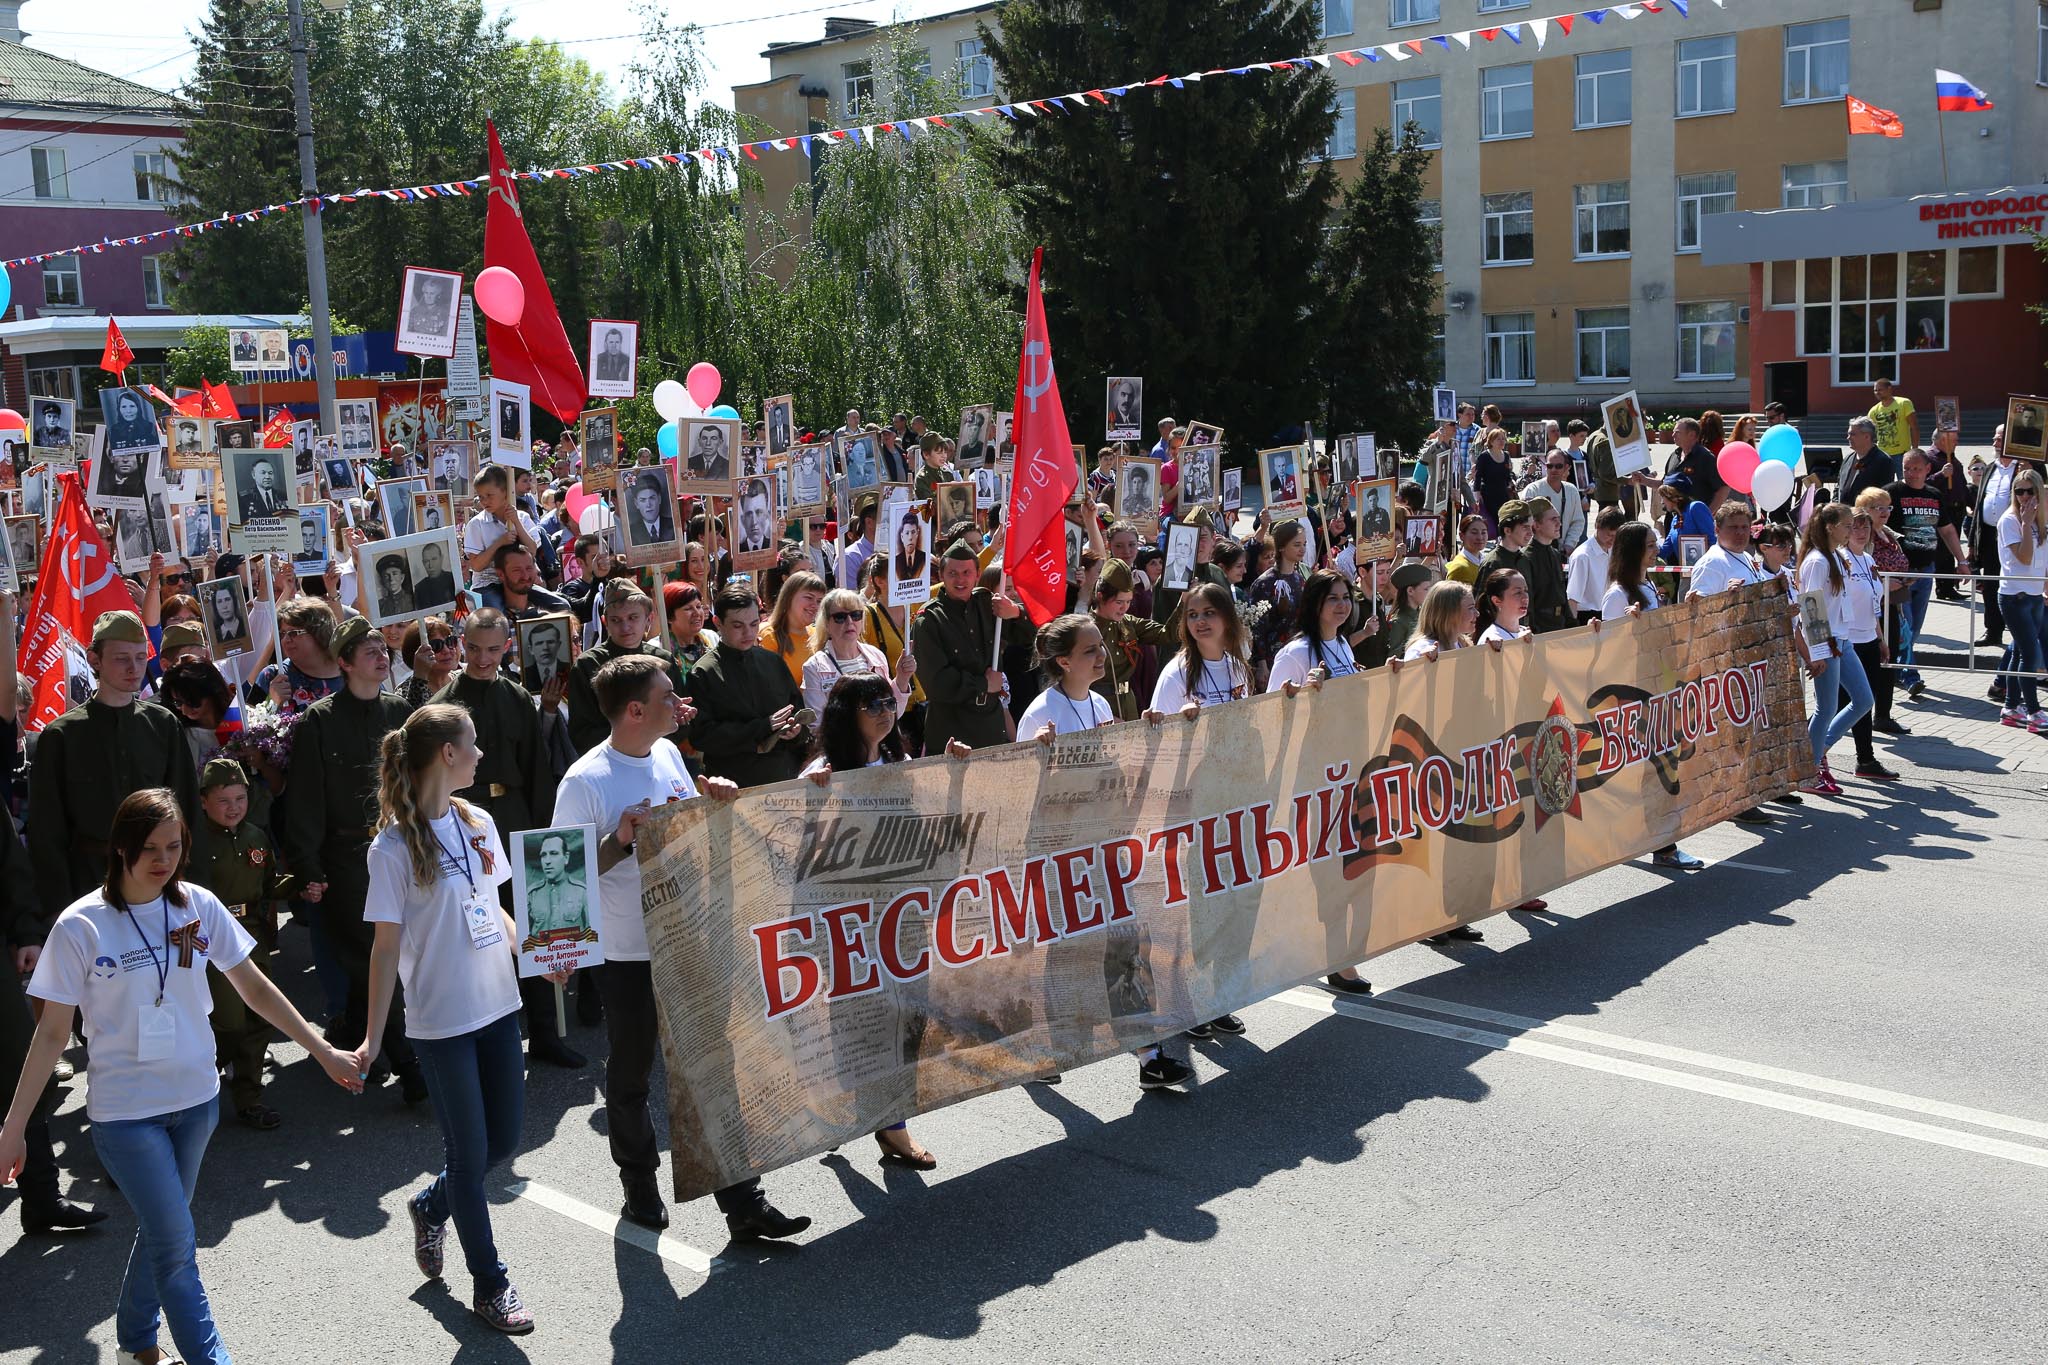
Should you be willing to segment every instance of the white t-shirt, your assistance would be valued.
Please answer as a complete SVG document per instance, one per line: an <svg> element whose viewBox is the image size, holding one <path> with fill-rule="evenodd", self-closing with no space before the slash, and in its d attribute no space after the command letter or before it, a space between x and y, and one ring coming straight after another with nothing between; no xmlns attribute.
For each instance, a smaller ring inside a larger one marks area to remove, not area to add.
<svg viewBox="0 0 2048 1365"><path fill-rule="evenodd" d="M429 826L441 848L439 874L432 886L417 885L402 832L394 825L381 831L368 849L369 889L364 920L401 925L399 973L405 994L406 1036L413 1039L443 1039L470 1033L520 1008L512 942L504 929L496 887L510 877L509 861L492 817L478 806L471 809L482 821L481 829L464 824L452 808ZM475 896L488 903L492 930L484 943L472 938L466 907Z"/></svg>
<svg viewBox="0 0 2048 1365"><path fill-rule="evenodd" d="M1830 633L1838 645L1850 641L1850 624L1846 599L1850 585L1846 565L1843 565L1843 588L1839 592L1833 587L1827 562L1817 549L1806 554L1799 567L1799 589L1801 593L1819 591L1826 597Z"/></svg>
<svg viewBox="0 0 2048 1365"><path fill-rule="evenodd" d="M1427 658L1432 651L1440 654L1458 646L1441 646L1438 642L1418 633L1412 637L1402 656L1402 662L1410 662Z"/></svg>
<svg viewBox="0 0 2048 1365"><path fill-rule="evenodd" d="M1018 721L1017 734L1021 740L1032 740L1044 725L1052 723L1056 734L1072 734L1114 723L1116 718L1107 700L1091 690L1085 700L1077 701L1056 687L1048 687L1034 698Z"/></svg>
<svg viewBox="0 0 2048 1365"><path fill-rule="evenodd" d="M615 832L624 810L643 801L654 807L700 795L678 749L670 740L660 739L644 759L622 754L607 740L573 763L558 784L554 810L554 823L595 825L600 839ZM607 961L649 961L651 956L641 910L641 878L637 858L630 855L599 875L601 929Z"/></svg>
<svg viewBox="0 0 2048 1365"><path fill-rule="evenodd" d="M1514 642L1519 636L1519 629L1512 631L1505 629L1497 622L1487 626L1481 634L1478 643L1483 645L1498 641L1503 645Z"/></svg>
<svg viewBox="0 0 2048 1365"><path fill-rule="evenodd" d="M2016 513L2008 509L1998 520L1998 545L2001 575L1999 589L2000 595L2016 595L2043 591L2044 570L2048 570L2048 549L2044 549L2044 537L2036 535L2031 564L2021 565L2011 549L2022 540L2022 527Z"/></svg>
<svg viewBox="0 0 2048 1365"><path fill-rule="evenodd" d="M509 523L481 510L465 524L462 537L464 558L476 555L493 546L508 529ZM470 572L470 585L473 590L498 583L496 570L487 566ZM532 518L522 510L517 512L520 524L537 545L540 538L539 528Z"/></svg>
<svg viewBox="0 0 2048 1365"><path fill-rule="evenodd" d="M1690 577L1689 596L1714 595L1734 587L1761 582L1766 575L1744 554L1732 553L1716 542L1697 562Z"/></svg>
<svg viewBox="0 0 2048 1365"><path fill-rule="evenodd" d="M859 656L851 661L833 657L831 644L809 657L802 668L802 689L805 705L822 713L827 698L833 687L841 678L872 674L894 680L887 658L879 648L865 642L858 642ZM908 709L910 693L906 691L896 694L899 715Z"/></svg>
<svg viewBox="0 0 2048 1365"><path fill-rule="evenodd" d="M1628 617L1632 601L1626 590L1619 584L1610 584L1601 600L1600 611L1603 620L1616 620ZM1662 605L1653 585L1646 581L1641 587L1644 599L1644 610L1654 610Z"/></svg>
<svg viewBox="0 0 2048 1365"><path fill-rule="evenodd" d="M1280 691L1286 683L1291 682L1298 686L1306 685L1309 673L1317 666L1318 661L1306 636L1298 635L1277 652L1270 673L1267 692ZM1334 639L1323 642L1321 664L1332 678L1351 675L1359 671L1349 640L1340 634Z"/></svg>
<svg viewBox="0 0 2048 1365"><path fill-rule="evenodd" d="M1587 539L1572 552L1569 558L1567 592L1571 604L1576 611L1596 611L1604 596L1612 550L1602 548L1596 537Z"/></svg>
<svg viewBox="0 0 2048 1365"><path fill-rule="evenodd" d="M212 997L204 974L209 963L223 971L243 962L255 945L213 892L180 882L186 903L182 909L160 898L125 913L109 905L97 891L67 906L52 928L28 987L30 996L78 1008L91 1051L87 1099L89 1119L97 1123L131 1120L180 1111L213 1099L218 1092L214 1039L208 1023ZM143 1060L143 1024L158 1015L168 1016L170 1035L150 1048L150 1060ZM189 960L180 946L166 943L167 930L190 944ZM196 934L179 932L196 921Z"/></svg>
<svg viewBox="0 0 2048 1365"><path fill-rule="evenodd" d="M1884 596L1884 587L1871 556L1843 551L1843 565L1847 583L1844 594L1844 612L1847 619L1847 633L1841 637L1845 643L1874 643L1878 637L1881 604Z"/></svg>
<svg viewBox="0 0 2048 1365"><path fill-rule="evenodd" d="M2019 468L2017 460L2007 463L1995 462L1984 476L1984 488L1981 516L1985 521L1995 524L2001 520L2011 504L2011 490Z"/></svg>
<svg viewBox="0 0 2048 1365"><path fill-rule="evenodd" d="M1196 690L1191 694L1187 686L1187 657L1183 654L1177 654L1163 666L1154 692L1150 709L1165 714L1178 713L1191 699L1204 706L1216 705L1249 695L1249 675L1243 660L1231 655L1216 661L1201 661Z"/></svg>

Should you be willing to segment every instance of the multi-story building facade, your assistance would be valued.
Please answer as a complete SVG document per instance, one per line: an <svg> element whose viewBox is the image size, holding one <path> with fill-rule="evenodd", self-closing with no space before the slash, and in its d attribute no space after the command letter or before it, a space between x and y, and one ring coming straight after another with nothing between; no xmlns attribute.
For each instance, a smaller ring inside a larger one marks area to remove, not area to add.
<svg viewBox="0 0 2048 1365"><path fill-rule="evenodd" d="M1699 0L1681 18L1678 6L1546 27L1540 42L1532 24L1565 8L1529 0L1322 0L1323 51L1380 48L1379 59L1329 63L1337 125L1326 155L1346 175L1377 127L1416 125L1433 151L1425 209L1441 226L1442 380L1464 395L1526 413L1590 409L1597 398L1634 387L1653 410L1748 409L1762 402L1767 360L1752 345L1769 280L1739 254L1707 255L1714 217L2048 181L2048 8L2039 0ZM823 39L770 46L771 79L735 90L736 107L780 136L855 122L884 36L870 24L830 20ZM1996 262L1944 247L1943 287L2012 310L2039 297L2041 277L2018 244L2003 246ZM999 26L999 5L984 5L915 22L935 71L954 70L976 91L994 91L994 72L967 65L979 52L976 25ZM1937 137L1932 72L1939 65L1995 86L1996 112L1948 118L1946 154ZM1843 97L1851 93L1904 115L1906 138L1848 137ZM805 169L794 157L763 161L771 203L786 199ZM1494 26L1493 37L1421 45L1395 61L1384 45ZM1932 258L1908 263L1899 246L1898 273L1931 278ZM1833 383L1811 400L1823 407L1841 397Z"/></svg>

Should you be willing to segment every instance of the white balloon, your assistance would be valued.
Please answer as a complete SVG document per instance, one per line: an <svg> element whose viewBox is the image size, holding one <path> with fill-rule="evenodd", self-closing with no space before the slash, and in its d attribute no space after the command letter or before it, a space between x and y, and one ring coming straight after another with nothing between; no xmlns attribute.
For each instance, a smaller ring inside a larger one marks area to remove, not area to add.
<svg viewBox="0 0 2048 1365"><path fill-rule="evenodd" d="M675 421L685 416L688 409L694 406L684 385L674 379L666 379L657 384L652 395L655 407L664 420Z"/></svg>
<svg viewBox="0 0 2048 1365"><path fill-rule="evenodd" d="M1763 461L1753 475L1753 493L1759 507L1768 510L1784 506L1793 496L1796 481L1792 470L1778 461Z"/></svg>

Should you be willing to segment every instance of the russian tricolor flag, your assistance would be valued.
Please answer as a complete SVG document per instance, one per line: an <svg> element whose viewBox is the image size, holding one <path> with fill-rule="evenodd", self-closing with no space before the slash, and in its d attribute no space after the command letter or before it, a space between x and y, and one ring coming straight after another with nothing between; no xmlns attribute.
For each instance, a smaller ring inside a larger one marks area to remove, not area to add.
<svg viewBox="0 0 2048 1365"><path fill-rule="evenodd" d="M1967 112L1988 111L1995 107L1986 93L1958 74L1949 71L1936 69L1937 109L1942 112Z"/></svg>

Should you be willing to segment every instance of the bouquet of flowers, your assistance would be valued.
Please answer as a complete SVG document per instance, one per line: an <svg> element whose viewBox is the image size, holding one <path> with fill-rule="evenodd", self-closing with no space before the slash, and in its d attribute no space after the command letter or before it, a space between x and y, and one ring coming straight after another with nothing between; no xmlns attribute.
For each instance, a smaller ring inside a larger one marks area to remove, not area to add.
<svg viewBox="0 0 2048 1365"><path fill-rule="evenodd" d="M217 733L225 753L252 771L265 764L281 769L289 767L293 734L300 712L283 713L268 702L250 709L246 720L239 729L230 729L232 722L224 724Z"/></svg>

